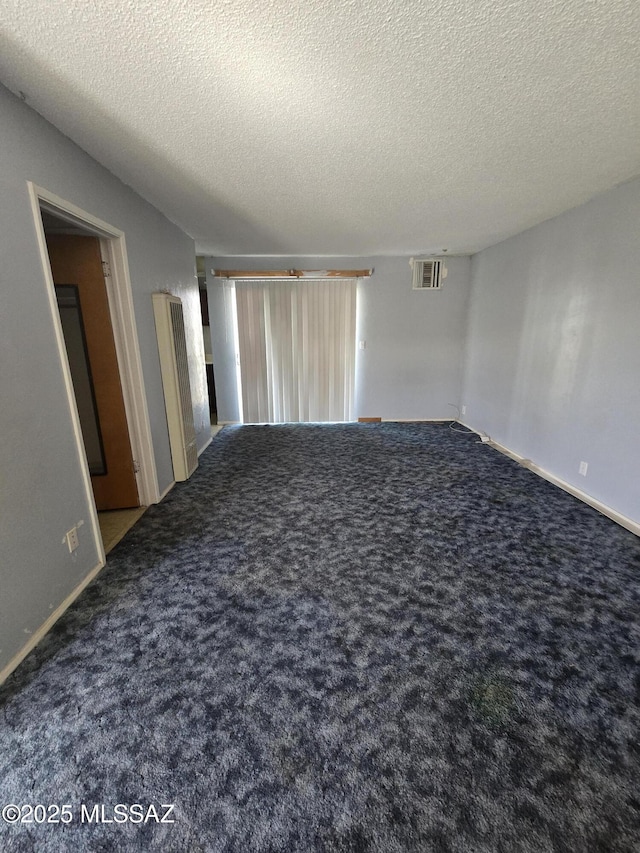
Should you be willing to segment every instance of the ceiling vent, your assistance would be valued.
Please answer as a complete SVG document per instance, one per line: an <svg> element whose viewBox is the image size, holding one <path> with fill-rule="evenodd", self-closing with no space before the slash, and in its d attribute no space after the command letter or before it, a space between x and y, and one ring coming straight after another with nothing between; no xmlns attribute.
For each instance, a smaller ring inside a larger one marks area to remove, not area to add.
<svg viewBox="0 0 640 853"><path fill-rule="evenodd" d="M441 289L441 282L446 276L446 269L442 260L438 259L411 259L411 263L413 270L413 290L430 290Z"/></svg>

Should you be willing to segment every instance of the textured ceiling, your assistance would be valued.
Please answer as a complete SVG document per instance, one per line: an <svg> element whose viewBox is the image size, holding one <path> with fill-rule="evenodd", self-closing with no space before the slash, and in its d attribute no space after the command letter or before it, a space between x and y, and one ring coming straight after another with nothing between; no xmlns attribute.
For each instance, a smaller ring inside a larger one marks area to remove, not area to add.
<svg viewBox="0 0 640 853"><path fill-rule="evenodd" d="M75 141L195 238L198 251L208 254L390 254L436 251L473 252L552 216L640 173L640 3L636 0L348 0L139 0L4 0L0 7L0 80Z"/></svg>

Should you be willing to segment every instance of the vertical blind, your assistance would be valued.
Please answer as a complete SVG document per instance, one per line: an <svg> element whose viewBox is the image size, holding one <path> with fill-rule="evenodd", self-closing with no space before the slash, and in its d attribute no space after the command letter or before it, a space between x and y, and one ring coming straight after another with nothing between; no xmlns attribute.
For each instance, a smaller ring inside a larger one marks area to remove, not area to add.
<svg viewBox="0 0 640 853"><path fill-rule="evenodd" d="M265 280L236 282L237 315L243 412L244 423L263 423L341 421L352 421L355 365L356 279L323 280Z"/></svg>

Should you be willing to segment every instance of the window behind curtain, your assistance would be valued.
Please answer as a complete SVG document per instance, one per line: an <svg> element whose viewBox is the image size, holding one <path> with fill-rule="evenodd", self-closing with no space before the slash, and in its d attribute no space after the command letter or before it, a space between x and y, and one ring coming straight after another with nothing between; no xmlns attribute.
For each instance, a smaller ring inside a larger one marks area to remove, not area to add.
<svg viewBox="0 0 640 853"><path fill-rule="evenodd" d="M237 314L243 411L244 423L262 423L340 421L352 420L355 366L356 279L236 281Z"/></svg>

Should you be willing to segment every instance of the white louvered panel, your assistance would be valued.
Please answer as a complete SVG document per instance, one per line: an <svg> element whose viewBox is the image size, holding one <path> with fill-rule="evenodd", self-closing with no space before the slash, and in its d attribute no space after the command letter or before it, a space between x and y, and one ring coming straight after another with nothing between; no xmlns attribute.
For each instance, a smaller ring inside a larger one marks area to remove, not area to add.
<svg viewBox="0 0 640 853"><path fill-rule="evenodd" d="M182 303L179 298L165 293L154 293L153 298L154 314L155 318L171 450L175 481L187 480L198 465L195 428L194 424Z"/></svg>
<svg viewBox="0 0 640 853"><path fill-rule="evenodd" d="M413 271L413 290L433 290L441 288L442 268L442 262L438 259L412 259Z"/></svg>

